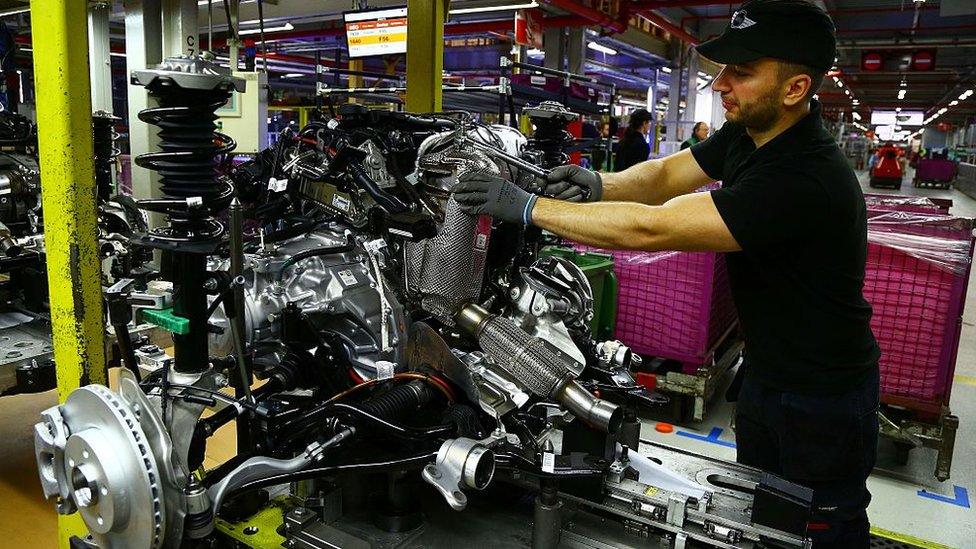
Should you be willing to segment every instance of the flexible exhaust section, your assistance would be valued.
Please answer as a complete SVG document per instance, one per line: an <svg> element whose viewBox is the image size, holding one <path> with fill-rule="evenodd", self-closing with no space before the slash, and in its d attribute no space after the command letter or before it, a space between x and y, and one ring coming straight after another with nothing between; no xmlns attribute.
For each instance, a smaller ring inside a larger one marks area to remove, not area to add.
<svg viewBox="0 0 976 549"><path fill-rule="evenodd" d="M489 314L486 310L475 304L469 304L462 308L456 318L457 324L477 338L483 351L502 368L538 396L555 400L589 426L613 434L621 427L624 412L618 406L594 396L576 382L564 356L541 339L530 335L520 328L510 319Z"/></svg>

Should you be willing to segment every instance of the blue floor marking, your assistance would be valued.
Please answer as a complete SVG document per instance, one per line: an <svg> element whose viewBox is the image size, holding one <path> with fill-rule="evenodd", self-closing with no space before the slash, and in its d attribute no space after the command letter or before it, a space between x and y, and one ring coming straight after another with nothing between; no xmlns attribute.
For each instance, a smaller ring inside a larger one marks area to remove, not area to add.
<svg viewBox="0 0 976 549"><path fill-rule="evenodd" d="M965 508L970 508L970 503L967 489L958 485L954 485L954 497L940 495L928 492L924 489L917 492L917 495L926 498Z"/></svg>
<svg viewBox="0 0 976 549"><path fill-rule="evenodd" d="M713 427L707 436L689 432L682 431L678 431L677 434L684 437L711 443L731 448L736 448L736 443L718 439L724 430L718 427Z"/></svg>

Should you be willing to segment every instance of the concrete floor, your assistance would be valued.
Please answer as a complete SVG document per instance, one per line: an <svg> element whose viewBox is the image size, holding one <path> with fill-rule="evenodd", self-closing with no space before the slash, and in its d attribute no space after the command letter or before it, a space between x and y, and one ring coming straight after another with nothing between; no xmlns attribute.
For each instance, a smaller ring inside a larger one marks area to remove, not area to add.
<svg viewBox="0 0 976 549"><path fill-rule="evenodd" d="M960 420L951 479L944 483L936 482L931 473L934 465L934 452L923 449L913 451L908 466L902 469L901 481L878 473L869 480L874 497L869 512L873 524L879 528L915 539L917 544L930 548L950 547L959 549L976 547L976 516L970 504L970 495L976 488L976 289L974 276L970 283L951 406ZM56 393L52 391L41 394L0 398L0 543L0 547L29 547L40 549L57 547L57 518L52 505L42 499L34 461L32 428L42 410L56 404ZM734 459L733 436L729 427L730 406L718 399L704 424L696 428L680 427L672 434L665 435L657 432L648 424L644 430L643 437L727 459ZM865 191L952 198L955 203L953 214L976 217L976 201L954 190L946 191L915 189L908 184L899 192L868 189L862 174ZM233 433L228 429L208 451L208 465L225 459L233 453ZM892 448L882 445L880 461L890 460Z"/></svg>

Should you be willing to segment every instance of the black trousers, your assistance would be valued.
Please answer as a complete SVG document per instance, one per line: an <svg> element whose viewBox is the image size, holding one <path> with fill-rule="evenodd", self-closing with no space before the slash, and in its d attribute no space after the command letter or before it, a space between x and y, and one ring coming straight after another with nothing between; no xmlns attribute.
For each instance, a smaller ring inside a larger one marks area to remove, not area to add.
<svg viewBox="0 0 976 549"><path fill-rule="evenodd" d="M777 391L746 375L738 397L735 421L738 462L767 471L814 490L814 512L808 527L808 534L814 541L814 549L868 549L870 545L869 526L866 510L871 498L865 483L875 463L878 437L879 380L876 373L860 386L838 395L811 395Z"/></svg>

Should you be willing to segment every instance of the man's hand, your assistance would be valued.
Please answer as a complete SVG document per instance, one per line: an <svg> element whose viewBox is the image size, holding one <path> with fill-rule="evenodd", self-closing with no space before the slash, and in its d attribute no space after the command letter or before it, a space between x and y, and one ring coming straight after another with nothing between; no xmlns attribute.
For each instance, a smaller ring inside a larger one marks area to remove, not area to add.
<svg viewBox="0 0 976 549"><path fill-rule="evenodd" d="M545 196L573 202L596 202L601 200L603 192L602 178L598 172L588 170L577 165L564 165L554 169L549 173L544 188Z"/></svg>
<svg viewBox="0 0 976 549"><path fill-rule="evenodd" d="M531 224L531 211L535 204L537 197L521 189L507 180L497 176L479 172L463 174L454 190L454 197L464 211L474 214L488 214L499 220L515 223Z"/></svg>

